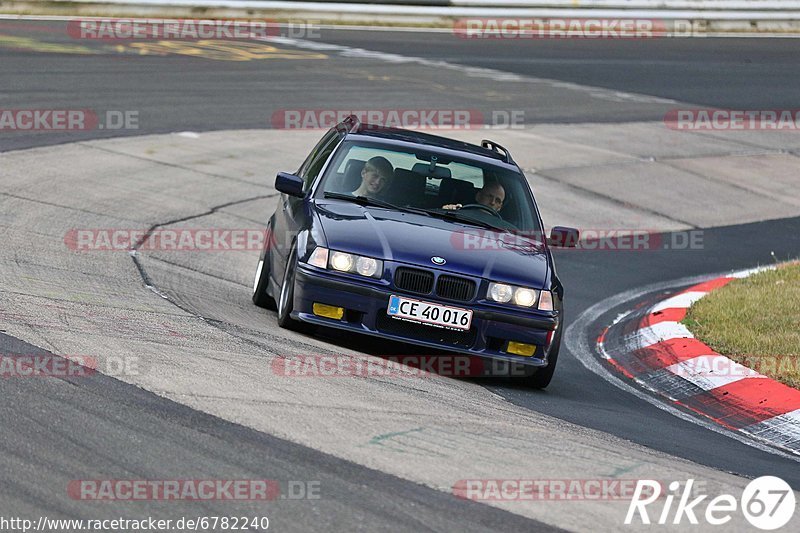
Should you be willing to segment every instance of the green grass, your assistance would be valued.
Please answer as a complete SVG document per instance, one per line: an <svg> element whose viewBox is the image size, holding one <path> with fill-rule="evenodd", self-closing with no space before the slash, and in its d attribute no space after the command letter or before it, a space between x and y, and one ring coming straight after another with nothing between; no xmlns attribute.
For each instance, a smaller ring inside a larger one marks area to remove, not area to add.
<svg viewBox="0 0 800 533"><path fill-rule="evenodd" d="M683 322L697 338L719 353L792 387L800 388L800 264L792 263L775 270L762 272L743 279L736 280L704 297L692 306Z"/></svg>

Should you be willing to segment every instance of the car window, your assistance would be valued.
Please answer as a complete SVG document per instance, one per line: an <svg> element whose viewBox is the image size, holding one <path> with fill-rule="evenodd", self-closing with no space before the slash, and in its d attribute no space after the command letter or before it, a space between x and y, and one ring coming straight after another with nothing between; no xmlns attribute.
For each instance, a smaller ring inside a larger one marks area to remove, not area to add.
<svg viewBox="0 0 800 533"><path fill-rule="evenodd" d="M304 183L303 190L307 192L318 175L327 160L339 142L339 137L336 131L332 129L320 140L301 166L298 175L302 178Z"/></svg>
<svg viewBox="0 0 800 533"><path fill-rule="evenodd" d="M386 158L394 168L412 169L414 165L422 162L415 154L386 149L383 149L372 146L364 146L354 145L349 148L348 157L344 158L339 161L337 172L344 173L349 160L361 160L366 161L372 157L379 156ZM469 181L475 186L479 188L483 186L484 177L482 171L479 167L464 164L456 162L445 164L439 164L438 166L450 169L451 177Z"/></svg>
<svg viewBox="0 0 800 533"><path fill-rule="evenodd" d="M300 167L296 173L297 175L302 177L306 172L308 168L311 164L323 146L328 143L331 137L335 132L332 128L321 138L303 162Z"/></svg>
<svg viewBox="0 0 800 533"><path fill-rule="evenodd" d="M463 212L492 224L501 221L498 226L527 231L541 231L533 197L523 175L508 168L440 154L427 147L405 149L374 142L358 141L345 141L329 167L320 187L320 194L333 193L372 197L398 206L428 209L456 208L460 210L467 205ZM483 209L477 204L491 206L498 215Z"/></svg>

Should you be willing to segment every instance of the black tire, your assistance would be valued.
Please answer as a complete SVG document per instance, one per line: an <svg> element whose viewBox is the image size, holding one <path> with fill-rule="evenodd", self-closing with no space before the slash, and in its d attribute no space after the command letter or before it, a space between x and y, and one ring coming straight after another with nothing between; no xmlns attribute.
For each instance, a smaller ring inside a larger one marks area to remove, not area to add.
<svg viewBox="0 0 800 533"><path fill-rule="evenodd" d="M270 272L269 261L269 255L265 254L259 262L256 270L252 300L255 305L259 307L271 310L277 310L275 299L266 292L269 285Z"/></svg>
<svg viewBox="0 0 800 533"><path fill-rule="evenodd" d="M277 302L278 325L283 328L295 331L304 331L306 328L304 323L291 318L291 313L293 309L293 304L295 284L295 277L297 261L296 258L296 251L294 245L287 261L286 267Z"/></svg>
<svg viewBox="0 0 800 533"><path fill-rule="evenodd" d="M557 362L561 344L561 334L559 329L559 332L554 340L548 355L548 366L539 369L532 375L525 378L525 385L532 388L539 389L545 389L550 383L554 374Z"/></svg>

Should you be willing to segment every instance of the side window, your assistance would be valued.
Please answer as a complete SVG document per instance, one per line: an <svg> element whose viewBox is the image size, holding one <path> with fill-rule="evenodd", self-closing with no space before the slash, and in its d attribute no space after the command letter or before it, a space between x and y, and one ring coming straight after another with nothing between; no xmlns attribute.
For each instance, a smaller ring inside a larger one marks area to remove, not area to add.
<svg viewBox="0 0 800 533"><path fill-rule="evenodd" d="M297 174L304 180L304 190L308 191L311 185L318 175L323 166L339 142L338 132L333 128L325 135L315 147L301 167Z"/></svg>
<svg viewBox="0 0 800 533"><path fill-rule="evenodd" d="M333 129L331 129L321 138L315 146L301 165L299 169L296 174L302 177L305 173L307 169L311 164L323 146L327 144L327 143L331 137L335 133Z"/></svg>

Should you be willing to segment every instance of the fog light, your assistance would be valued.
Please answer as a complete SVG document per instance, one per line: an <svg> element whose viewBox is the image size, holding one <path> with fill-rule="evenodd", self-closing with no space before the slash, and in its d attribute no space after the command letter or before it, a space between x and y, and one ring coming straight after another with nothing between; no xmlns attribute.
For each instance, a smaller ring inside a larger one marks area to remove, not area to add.
<svg viewBox="0 0 800 533"><path fill-rule="evenodd" d="M511 341L509 341L506 351L513 354L524 356L531 356L535 353L536 347L535 345Z"/></svg>
<svg viewBox="0 0 800 533"><path fill-rule="evenodd" d="M319 303L313 303L313 313L318 316L340 320L344 317L344 308L340 307L337 307Z"/></svg>

